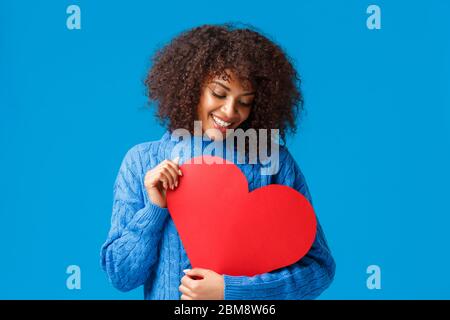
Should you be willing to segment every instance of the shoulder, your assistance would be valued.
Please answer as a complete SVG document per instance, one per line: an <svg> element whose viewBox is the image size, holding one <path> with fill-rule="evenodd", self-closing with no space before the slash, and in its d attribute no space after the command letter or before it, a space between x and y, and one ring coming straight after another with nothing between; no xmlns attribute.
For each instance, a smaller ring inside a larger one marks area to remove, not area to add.
<svg viewBox="0 0 450 320"><path fill-rule="evenodd" d="M280 167L282 166L286 168L293 168L294 164L295 166L295 161L292 155L286 146L282 145L279 145L279 157Z"/></svg>
<svg viewBox="0 0 450 320"><path fill-rule="evenodd" d="M279 144L278 157L278 170L275 177L277 183L290 185L293 183L289 183L291 179L295 174L296 167L296 163L292 155L289 151L287 147Z"/></svg>
<svg viewBox="0 0 450 320"><path fill-rule="evenodd" d="M280 145L279 150L279 170L275 177L275 183L289 186L295 189L300 192L310 200L311 199L305 177L300 167L287 147Z"/></svg>
<svg viewBox="0 0 450 320"><path fill-rule="evenodd" d="M134 171L146 171L145 169L153 167L159 163L160 153L161 155L161 149L164 144L166 134L160 139L158 140L142 142L135 145L128 149L126 153L122 162L122 166L124 165L130 168Z"/></svg>

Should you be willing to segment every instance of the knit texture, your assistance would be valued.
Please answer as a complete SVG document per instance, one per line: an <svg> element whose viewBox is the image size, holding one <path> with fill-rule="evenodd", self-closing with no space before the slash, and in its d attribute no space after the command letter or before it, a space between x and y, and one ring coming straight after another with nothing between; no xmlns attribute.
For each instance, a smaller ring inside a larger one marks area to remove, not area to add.
<svg viewBox="0 0 450 320"><path fill-rule="evenodd" d="M144 186L144 178L147 171L153 168L165 159L170 159L176 142L170 140L170 132L166 132L160 140L138 144L129 150L122 161L113 189L113 202L111 226L107 239L101 249L101 264L113 286L122 291L128 291L144 285L144 299L162 299L179 300L181 295L178 289L181 279L184 275L182 270L192 268L176 228L167 208L161 208L153 204L149 199ZM321 226L318 220L316 238L309 252L300 260L292 265L252 277L224 275L224 300L305 299L313 299L319 296L332 282L335 272L335 263L330 251ZM300 192L312 203L311 197L303 174L286 147L280 146L278 174L272 175L260 175L261 164L236 164L247 178L249 191L270 184L281 184L289 186ZM181 152L180 165L193 155ZM201 142L201 149L205 148L209 142ZM193 149L196 138L192 138L191 143Z"/></svg>

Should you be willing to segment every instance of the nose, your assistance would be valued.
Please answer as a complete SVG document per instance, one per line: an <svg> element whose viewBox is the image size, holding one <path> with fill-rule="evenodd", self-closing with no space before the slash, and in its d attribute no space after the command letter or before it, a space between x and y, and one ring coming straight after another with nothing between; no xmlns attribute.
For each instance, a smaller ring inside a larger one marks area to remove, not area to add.
<svg viewBox="0 0 450 320"><path fill-rule="evenodd" d="M221 110L228 119L233 119L233 118L237 112L236 108L236 104L234 100L233 99L229 99L221 108Z"/></svg>

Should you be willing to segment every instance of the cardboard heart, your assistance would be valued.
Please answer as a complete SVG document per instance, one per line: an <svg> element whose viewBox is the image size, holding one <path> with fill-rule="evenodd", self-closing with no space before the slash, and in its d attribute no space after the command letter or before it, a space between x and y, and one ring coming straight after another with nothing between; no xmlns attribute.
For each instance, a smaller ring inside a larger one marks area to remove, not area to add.
<svg viewBox="0 0 450 320"><path fill-rule="evenodd" d="M314 241L316 233L316 218L312 206L302 194L287 186L271 184L248 193L248 184L245 176L237 166L218 157L205 156L192 159L180 167L183 174L180 178L178 188L167 192L168 209L173 220L192 266L202 268L210 269L220 274L253 276L293 264L299 260L308 252Z"/></svg>

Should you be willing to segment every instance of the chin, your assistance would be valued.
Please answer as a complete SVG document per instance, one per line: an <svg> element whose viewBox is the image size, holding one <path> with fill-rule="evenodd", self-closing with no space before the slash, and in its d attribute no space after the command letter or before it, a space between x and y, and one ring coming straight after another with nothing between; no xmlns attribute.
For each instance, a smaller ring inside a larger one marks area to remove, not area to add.
<svg viewBox="0 0 450 320"><path fill-rule="evenodd" d="M208 131L207 135L211 140L218 141L223 140L226 136L226 134L223 134L214 130L215 132L211 133L212 130L210 131ZM207 128L209 129L216 129L214 128Z"/></svg>

